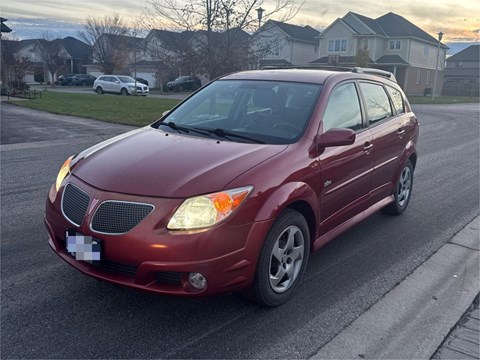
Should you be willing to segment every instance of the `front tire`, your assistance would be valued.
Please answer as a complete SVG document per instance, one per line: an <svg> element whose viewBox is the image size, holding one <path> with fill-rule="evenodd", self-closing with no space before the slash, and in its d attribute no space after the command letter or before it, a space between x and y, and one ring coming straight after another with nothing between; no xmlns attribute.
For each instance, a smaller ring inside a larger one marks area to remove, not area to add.
<svg viewBox="0 0 480 360"><path fill-rule="evenodd" d="M310 248L310 236L307 222L303 216L298 212L291 209L287 209L278 216L268 234L263 245L258 262L254 280L252 287L246 294L248 298L262 305L270 307L278 306L286 302L293 296L295 291L299 284L307 265Z"/></svg>
<svg viewBox="0 0 480 360"><path fill-rule="evenodd" d="M394 202L388 205L382 209L383 212L388 214L399 215L403 213L407 207L410 200L413 187L413 165L411 161L407 160L404 167L401 172L395 188L394 197Z"/></svg>
<svg viewBox="0 0 480 360"><path fill-rule="evenodd" d="M129 95L127 90L126 88L122 88L121 91L121 95L123 96L127 96Z"/></svg>

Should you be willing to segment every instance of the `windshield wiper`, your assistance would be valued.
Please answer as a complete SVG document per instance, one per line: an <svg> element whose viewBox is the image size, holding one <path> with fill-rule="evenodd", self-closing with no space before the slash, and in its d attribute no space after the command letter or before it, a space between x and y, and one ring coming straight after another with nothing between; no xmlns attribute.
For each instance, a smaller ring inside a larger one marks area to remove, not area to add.
<svg viewBox="0 0 480 360"><path fill-rule="evenodd" d="M160 122L159 125L164 125L169 127L174 130L178 131L179 133L184 132L186 133L193 132L206 136L209 136L210 138L210 134L208 132L202 131L199 129L192 128L179 125L173 122Z"/></svg>
<svg viewBox="0 0 480 360"><path fill-rule="evenodd" d="M257 143L264 144L265 144L265 142L261 140L251 137L243 135L233 132L220 128L212 129L201 128L201 130L206 131L210 133L212 133L220 137L226 138L230 137L234 137L246 140Z"/></svg>

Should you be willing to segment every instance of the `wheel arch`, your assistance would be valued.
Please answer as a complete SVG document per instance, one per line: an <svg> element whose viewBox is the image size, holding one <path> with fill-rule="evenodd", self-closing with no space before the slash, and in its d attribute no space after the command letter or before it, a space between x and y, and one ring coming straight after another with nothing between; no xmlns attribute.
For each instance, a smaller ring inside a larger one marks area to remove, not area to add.
<svg viewBox="0 0 480 360"><path fill-rule="evenodd" d="M295 182L282 185L270 194L267 200L263 202L263 205L255 217L255 221L263 221L277 218L281 212L288 208L298 211L306 220L309 228L310 242L312 244L316 238L317 226L317 215L319 210L318 199L315 192L308 184L301 182Z"/></svg>
<svg viewBox="0 0 480 360"><path fill-rule="evenodd" d="M414 141L409 141L407 144L399 161L395 172L394 182L396 182L397 181L404 166L409 159L412 163L414 171L416 166L417 160L417 156L416 147Z"/></svg>
<svg viewBox="0 0 480 360"><path fill-rule="evenodd" d="M301 214L305 219L308 225L310 238L310 245L312 251L313 249L313 244L316 238L316 219L314 211L308 202L304 200L297 200L289 204L288 204L286 208L295 210Z"/></svg>

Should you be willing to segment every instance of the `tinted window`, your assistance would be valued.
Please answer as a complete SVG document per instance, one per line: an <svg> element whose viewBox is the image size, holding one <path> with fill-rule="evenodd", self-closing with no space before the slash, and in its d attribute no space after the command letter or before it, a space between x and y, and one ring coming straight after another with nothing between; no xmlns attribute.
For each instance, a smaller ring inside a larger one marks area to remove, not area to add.
<svg viewBox="0 0 480 360"><path fill-rule="evenodd" d="M128 76L118 76L118 79L123 83L134 83L135 81L134 79Z"/></svg>
<svg viewBox="0 0 480 360"><path fill-rule="evenodd" d="M323 124L324 132L332 128L348 128L355 130L362 128L362 118L358 95L354 83L347 83L349 84L342 85L334 90L330 97L323 119Z"/></svg>
<svg viewBox="0 0 480 360"><path fill-rule="evenodd" d="M401 92L391 87L387 86L388 91L392 100L393 104L397 114L403 113L405 112L403 98Z"/></svg>
<svg viewBox="0 0 480 360"><path fill-rule="evenodd" d="M220 80L211 84L188 99L178 108L169 114L162 122L170 122L187 127L213 130L219 128L244 136L249 136L267 143L276 144L285 144L295 142L301 135L308 121L321 89L321 85L274 81L234 80ZM238 137L231 136L228 140L237 141L243 141ZM202 136L192 131L187 134L194 136Z"/></svg>
<svg viewBox="0 0 480 360"><path fill-rule="evenodd" d="M383 87L383 86L375 84L369 83L360 83L360 87L365 101L369 122L371 124L386 118L392 116L392 112L390 104L389 99Z"/></svg>

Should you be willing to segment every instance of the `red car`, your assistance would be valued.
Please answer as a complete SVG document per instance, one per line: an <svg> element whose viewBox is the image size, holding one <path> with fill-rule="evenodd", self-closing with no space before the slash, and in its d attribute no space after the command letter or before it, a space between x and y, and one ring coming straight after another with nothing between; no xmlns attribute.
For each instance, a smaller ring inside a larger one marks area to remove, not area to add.
<svg viewBox="0 0 480 360"><path fill-rule="evenodd" d="M45 220L51 247L65 261L85 274L117 284L158 293L185 296L200 296L226 292L241 291L256 302L268 306L277 306L287 301L294 293L306 268L309 255L338 235L378 210L399 215L406 209L411 196L419 125L407 99L391 74L377 70L356 68L351 71L336 71L289 69L249 71L225 76L199 90L153 124L103 142L67 159L49 193L46 206Z"/></svg>

